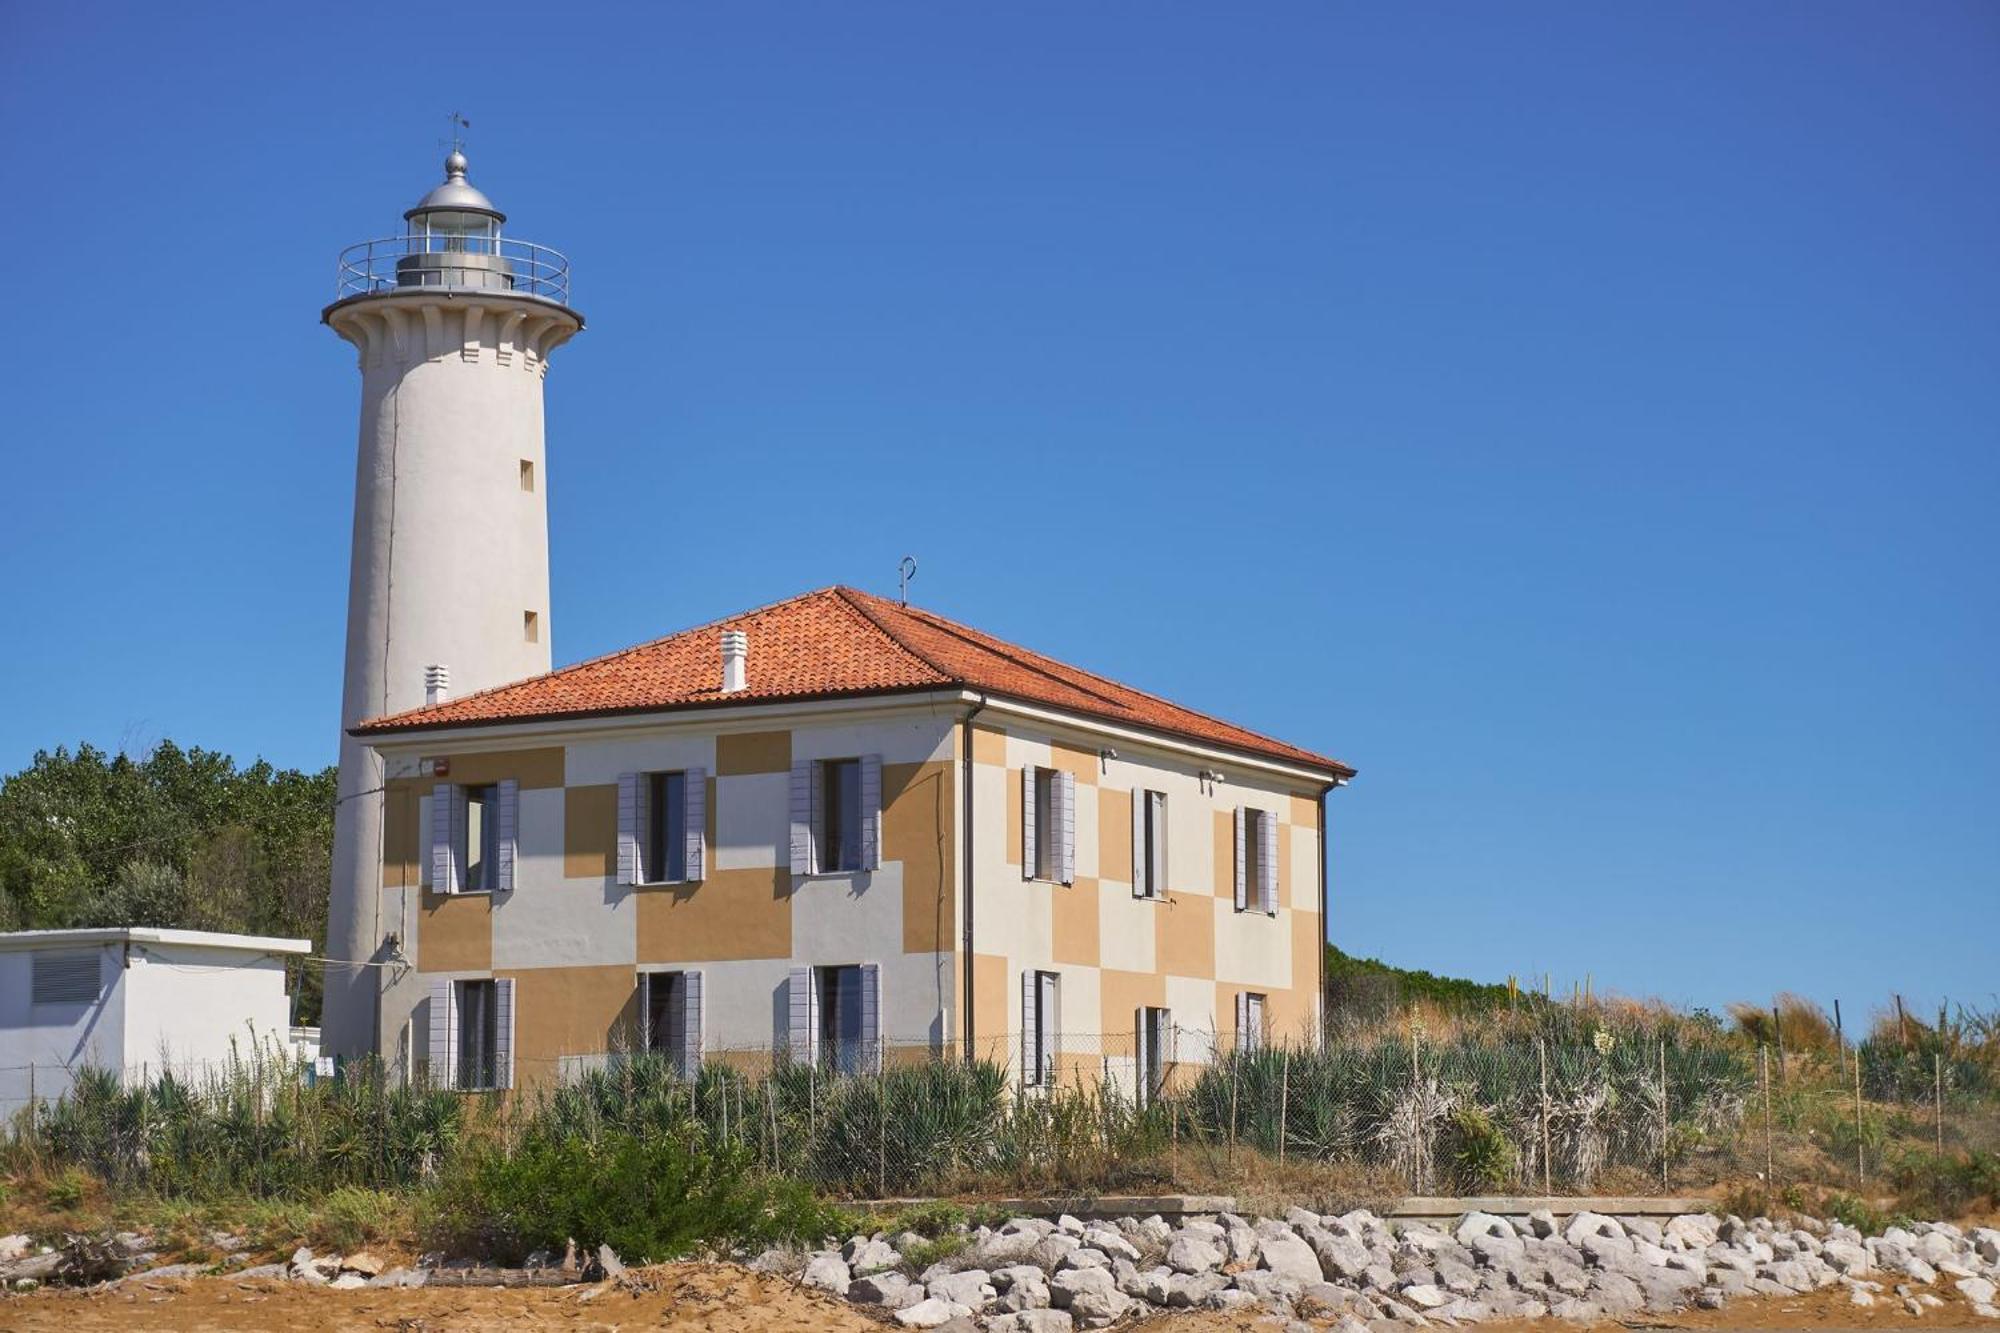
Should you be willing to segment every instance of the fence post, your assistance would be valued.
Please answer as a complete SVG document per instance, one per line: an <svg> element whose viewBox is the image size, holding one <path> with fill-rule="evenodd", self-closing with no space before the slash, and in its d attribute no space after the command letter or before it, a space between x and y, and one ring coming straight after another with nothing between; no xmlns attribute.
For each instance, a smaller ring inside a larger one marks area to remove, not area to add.
<svg viewBox="0 0 2000 1333"><path fill-rule="evenodd" d="M878 1198L887 1198L886 1179L886 1137L887 1113L886 1080L879 1072L877 1076L878 1096Z"/></svg>
<svg viewBox="0 0 2000 1333"><path fill-rule="evenodd" d="M1770 1071L1769 1046L1760 1042L1760 1062L1766 1146L1766 1166L1765 1179L1767 1191L1775 1191L1774 1162L1772 1128L1772 1114L1770 1092Z"/></svg>
<svg viewBox="0 0 2000 1333"><path fill-rule="evenodd" d="M1661 1183L1663 1195L1669 1190L1670 1116L1669 1112L1667 1070L1666 1043L1663 1037L1659 1046L1660 1063L1660 1110L1662 1137L1661 1150Z"/></svg>
<svg viewBox="0 0 2000 1333"><path fill-rule="evenodd" d="M1861 1066L1862 1052L1857 1048L1854 1070L1854 1085L1857 1141L1857 1171L1860 1184L1865 1187L1866 1178Z"/></svg>
<svg viewBox="0 0 2000 1333"><path fill-rule="evenodd" d="M1780 1009L1775 1000L1772 1006L1773 1028L1773 1037L1777 1049L1778 1069L1780 1081L1784 1082L1787 1078L1786 1054Z"/></svg>
<svg viewBox="0 0 2000 1333"><path fill-rule="evenodd" d="M1837 997L1834 1001L1834 1010L1837 1045L1837 1057L1840 1063L1840 1073L1845 1074L1845 1043L1840 1000Z"/></svg>
<svg viewBox="0 0 2000 1333"><path fill-rule="evenodd" d="M1537 1046L1540 1068L1541 1102L1541 1127L1544 1197L1552 1198L1552 1181L1550 1103L1545 1039L1537 1037Z"/></svg>
<svg viewBox="0 0 2000 1333"><path fill-rule="evenodd" d="M1286 1155L1290 1051L1288 1046L1284 1052L1281 1067L1281 1074L1278 1131L1278 1160L1281 1167L1285 1164Z"/></svg>
<svg viewBox="0 0 2000 1333"><path fill-rule="evenodd" d="M1238 1082L1241 1061L1233 1054L1230 1063L1230 1105L1228 1135L1228 1161L1233 1170L1234 1158L1237 1136Z"/></svg>
<svg viewBox="0 0 2000 1333"><path fill-rule="evenodd" d="M32 1060L28 1067L29 1076L28 1087L30 1143L39 1150L38 1127L39 1112L36 1088L36 1071L35 1064Z"/></svg>
<svg viewBox="0 0 2000 1333"><path fill-rule="evenodd" d="M1178 1117L1178 1101L1170 1102L1170 1137L1171 1171L1177 1188L1179 1183Z"/></svg>

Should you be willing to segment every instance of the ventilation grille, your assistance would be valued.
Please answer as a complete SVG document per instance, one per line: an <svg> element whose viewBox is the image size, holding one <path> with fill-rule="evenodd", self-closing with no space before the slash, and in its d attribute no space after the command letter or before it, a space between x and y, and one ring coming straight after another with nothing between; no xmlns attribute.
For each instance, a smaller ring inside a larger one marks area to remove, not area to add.
<svg viewBox="0 0 2000 1333"><path fill-rule="evenodd" d="M35 952L32 957L31 1001L38 1005L65 1005L88 1004L97 1000L100 988L99 955L94 951L68 951L64 952Z"/></svg>

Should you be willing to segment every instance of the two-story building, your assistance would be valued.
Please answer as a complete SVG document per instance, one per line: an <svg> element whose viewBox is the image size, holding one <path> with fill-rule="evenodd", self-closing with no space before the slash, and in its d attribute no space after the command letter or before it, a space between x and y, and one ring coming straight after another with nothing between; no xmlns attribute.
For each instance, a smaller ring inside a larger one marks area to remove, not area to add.
<svg viewBox="0 0 2000 1333"><path fill-rule="evenodd" d="M832 587L540 676L362 723L353 731L382 757L387 792L375 910L376 1048L414 1074L464 1087L522 1087L628 1049L653 1049L685 1062L772 1051L849 1069L917 1053L968 1052L1005 1061L1025 1083L1048 1081L1072 1061L1154 1088L1169 1062L1203 1060L1209 1046L1312 1033L1318 1021L1326 906L1324 797L1354 771L1338 761L1211 718L915 608Z"/></svg>

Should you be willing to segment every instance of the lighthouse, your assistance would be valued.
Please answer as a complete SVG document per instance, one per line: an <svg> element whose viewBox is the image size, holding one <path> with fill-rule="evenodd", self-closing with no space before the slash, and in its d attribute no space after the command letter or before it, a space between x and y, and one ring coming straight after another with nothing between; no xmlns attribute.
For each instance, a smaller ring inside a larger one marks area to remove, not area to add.
<svg viewBox="0 0 2000 1333"><path fill-rule="evenodd" d="M468 179L467 158L455 148L444 162L444 179L405 214L401 233L350 247L339 258L336 298L321 319L356 350L361 380L360 413L325 991L323 1050L350 1057L380 1050L379 971L397 963L401 923L383 913L383 771L380 761L347 730L363 720L548 671L551 664L543 387L550 353L582 329L583 317L570 306L569 264L561 253L504 234L505 216Z"/></svg>

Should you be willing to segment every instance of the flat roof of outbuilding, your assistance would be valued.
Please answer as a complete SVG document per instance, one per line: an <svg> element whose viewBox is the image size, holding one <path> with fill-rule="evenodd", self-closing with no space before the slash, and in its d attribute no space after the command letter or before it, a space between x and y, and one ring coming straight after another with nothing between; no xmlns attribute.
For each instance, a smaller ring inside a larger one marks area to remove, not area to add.
<svg viewBox="0 0 2000 1333"><path fill-rule="evenodd" d="M313 946L308 939L269 937L194 930L138 927L91 927L0 932L0 951L47 946L134 943L188 946L257 953L308 954Z"/></svg>

